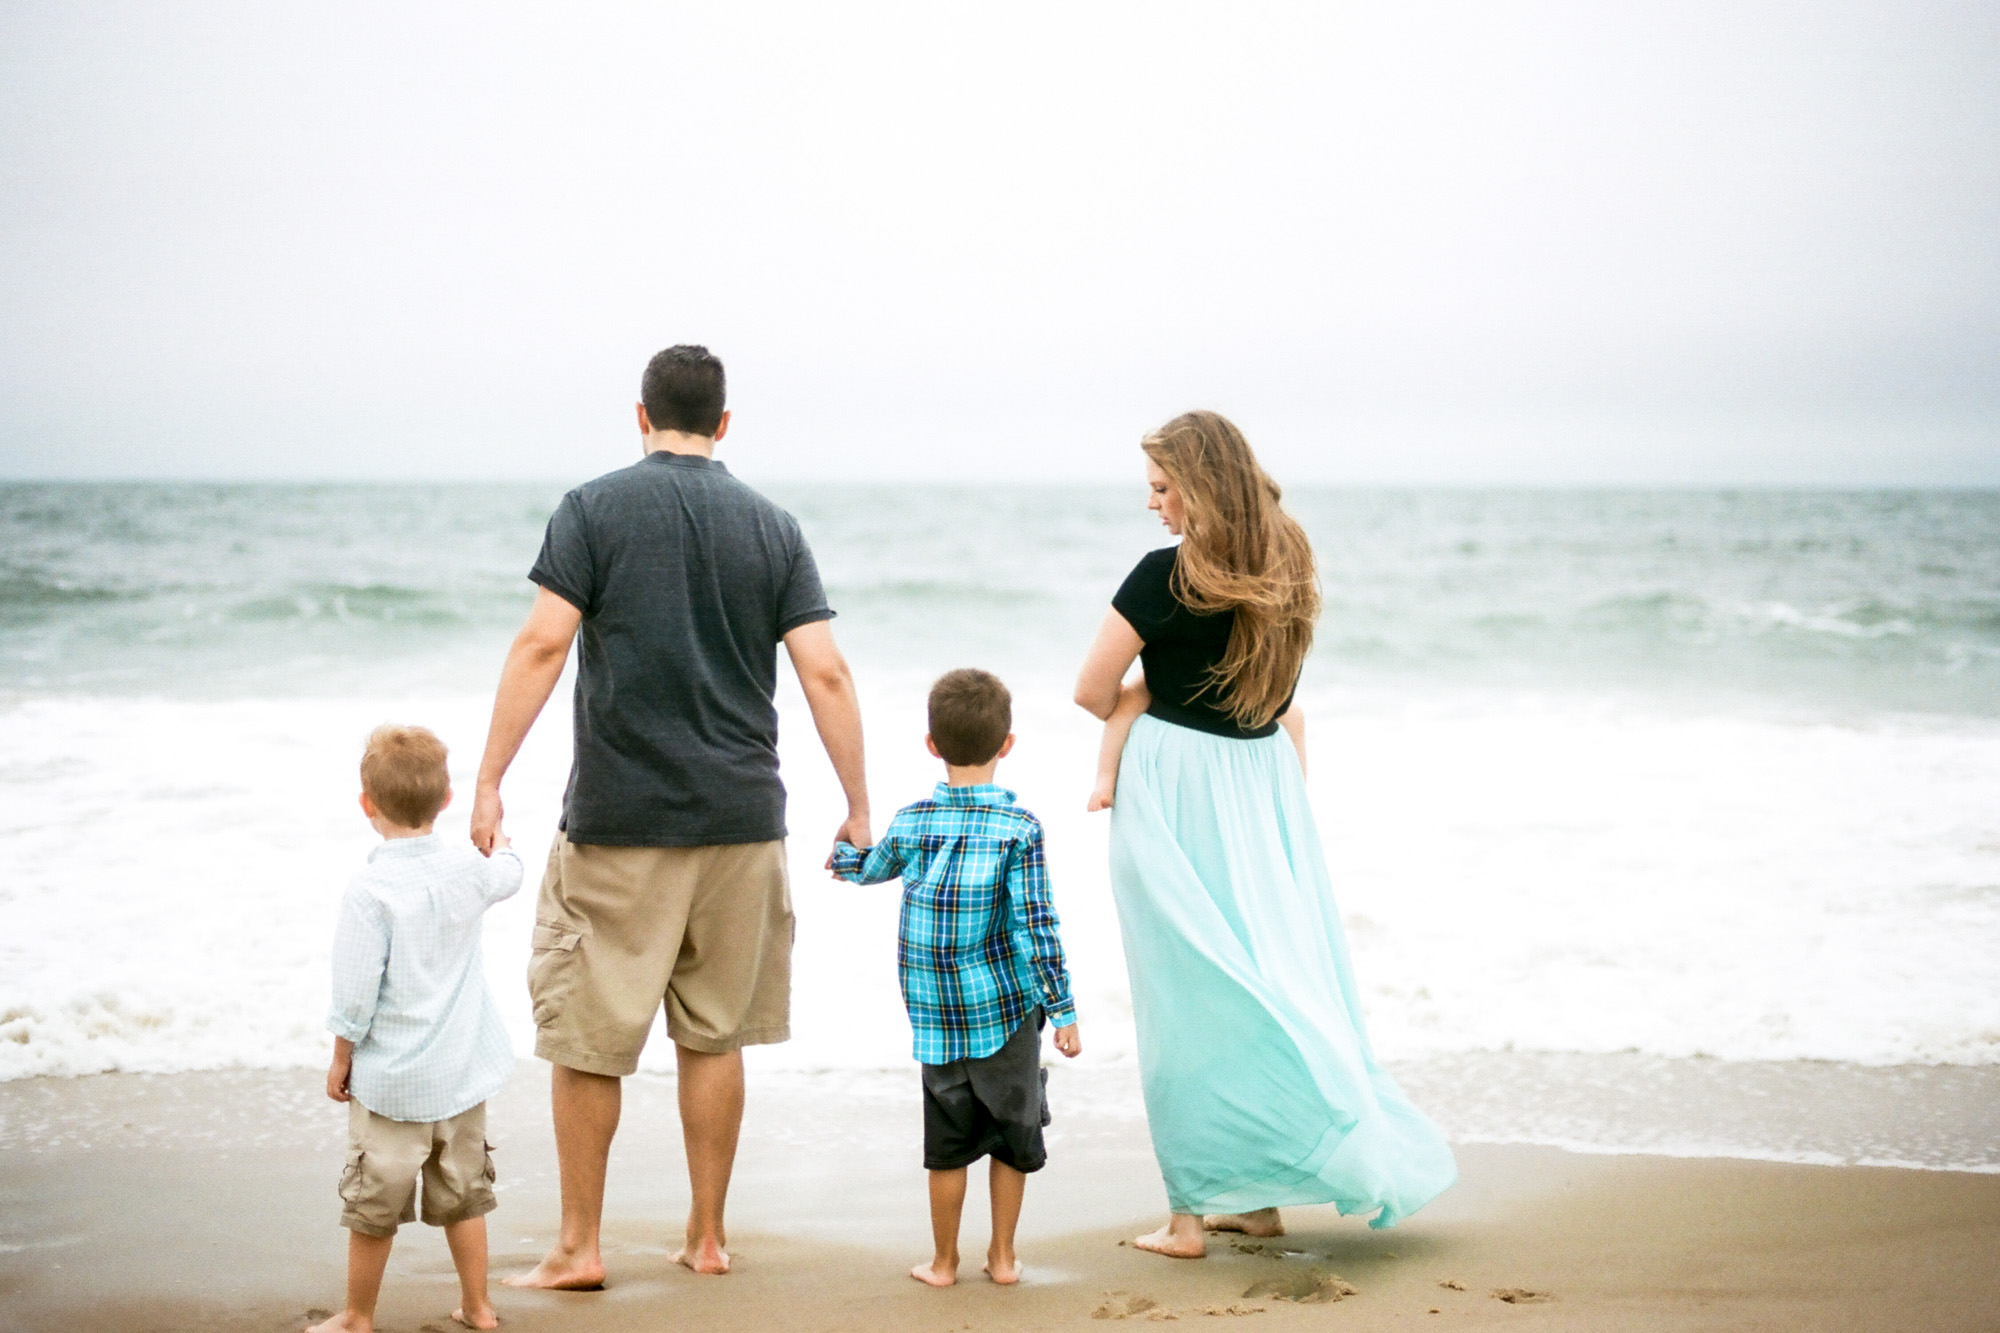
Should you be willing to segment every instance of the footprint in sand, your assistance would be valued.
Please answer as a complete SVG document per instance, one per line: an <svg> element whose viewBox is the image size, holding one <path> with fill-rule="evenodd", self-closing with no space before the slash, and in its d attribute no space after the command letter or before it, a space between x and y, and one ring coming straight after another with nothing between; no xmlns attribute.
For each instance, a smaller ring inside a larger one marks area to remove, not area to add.
<svg viewBox="0 0 2000 1333"><path fill-rule="evenodd" d="M1255 1283L1242 1294L1247 1298L1265 1297L1299 1304L1317 1304L1334 1302L1359 1293L1358 1289L1337 1275L1314 1270L1289 1277L1269 1279Z"/></svg>
<svg viewBox="0 0 2000 1333"><path fill-rule="evenodd" d="M1545 1303L1553 1299L1552 1293L1522 1288L1504 1288L1493 1290L1490 1294L1495 1299L1511 1304Z"/></svg>
<svg viewBox="0 0 2000 1333"><path fill-rule="evenodd" d="M1124 1319L1141 1318L1154 1321L1176 1320L1180 1317L1170 1309L1159 1304L1154 1298L1144 1295L1130 1295L1120 1292L1110 1292L1104 1302L1091 1313L1094 1319Z"/></svg>
<svg viewBox="0 0 2000 1333"><path fill-rule="evenodd" d="M305 1311L303 1317L309 1321L318 1322L331 1318L333 1313L330 1309L322 1307L313 1307Z"/></svg>
<svg viewBox="0 0 2000 1333"><path fill-rule="evenodd" d="M1453 1279L1445 1279L1439 1281L1437 1285L1442 1289L1464 1292L1466 1288L1463 1284Z"/></svg>
<svg viewBox="0 0 2000 1333"><path fill-rule="evenodd" d="M1246 1305L1239 1303L1232 1303L1226 1306L1210 1306L1200 1308L1198 1312L1205 1316L1247 1316L1266 1312L1266 1307Z"/></svg>

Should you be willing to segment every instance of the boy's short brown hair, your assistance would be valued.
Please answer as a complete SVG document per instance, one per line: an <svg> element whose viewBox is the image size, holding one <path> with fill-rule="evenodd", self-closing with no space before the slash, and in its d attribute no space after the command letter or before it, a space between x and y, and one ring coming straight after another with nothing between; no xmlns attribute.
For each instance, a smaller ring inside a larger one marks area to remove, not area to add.
<svg viewBox="0 0 2000 1333"><path fill-rule="evenodd" d="M377 727L368 737L360 765L361 786L382 816L403 828L419 828L434 821L449 796L448 751L443 742L427 728L387 724Z"/></svg>
<svg viewBox="0 0 2000 1333"><path fill-rule="evenodd" d="M985 764L997 755L1011 729L1011 696L1006 686L993 674L973 667L949 671L934 683L927 702L930 737L946 763L961 767Z"/></svg>

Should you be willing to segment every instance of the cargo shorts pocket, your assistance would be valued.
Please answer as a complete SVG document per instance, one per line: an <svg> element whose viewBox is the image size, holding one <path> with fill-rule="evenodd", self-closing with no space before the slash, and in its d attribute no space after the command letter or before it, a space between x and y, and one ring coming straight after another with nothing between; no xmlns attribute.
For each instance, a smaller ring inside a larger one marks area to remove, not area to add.
<svg viewBox="0 0 2000 1333"><path fill-rule="evenodd" d="M346 1205L354 1206L363 1194L363 1167L365 1154L363 1149L353 1148L348 1153L338 1188L338 1195Z"/></svg>
<svg viewBox="0 0 2000 1333"><path fill-rule="evenodd" d="M574 964L582 935L560 922L536 921L531 939L531 955L526 975L536 1027L548 1027L558 1018L573 987Z"/></svg>

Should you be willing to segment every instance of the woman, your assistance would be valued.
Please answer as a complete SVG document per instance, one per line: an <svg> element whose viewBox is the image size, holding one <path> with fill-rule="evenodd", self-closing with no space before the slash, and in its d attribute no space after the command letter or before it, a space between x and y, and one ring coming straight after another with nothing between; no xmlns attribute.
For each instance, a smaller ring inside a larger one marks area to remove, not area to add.
<svg viewBox="0 0 2000 1333"><path fill-rule="evenodd" d="M1112 810L1111 872L1128 965L1149 1121L1173 1216L1136 1245L1187 1259L1205 1253L1204 1227L1281 1235L1280 1206L1329 1202L1386 1228L1455 1181L1455 1161L1437 1129L1411 1105L1371 1054L1337 909L1304 786L1304 717L1291 700L1320 605L1309 543L1236 427L1214 412L1183 414L1143 441L1153 509L1181 543L1146 555L1118 591L1079 677L1076 701L1101 719L1134 710L1143 690L1149 699L1122 749ZM1120 686L1135 656L1143 662L1145 686Z"/></svg>

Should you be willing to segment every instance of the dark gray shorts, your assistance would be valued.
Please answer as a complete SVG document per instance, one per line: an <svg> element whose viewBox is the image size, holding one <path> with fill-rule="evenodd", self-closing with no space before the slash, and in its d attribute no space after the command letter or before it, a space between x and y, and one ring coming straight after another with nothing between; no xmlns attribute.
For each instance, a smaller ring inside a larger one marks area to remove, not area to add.
<svg viewBox="0 0 2000 1333"><path fill-rule="evenodd" d="M1024 1174L1038 1171L1046 1162L1042 1130L1050 1121L1046 1092L1046 1071L1040 1067L1040 1033L1045 1017L1038 1006L1027 1016L998 1051L983 1057L921 1067L925 1112L925 1167L930 1170L957 1170L987 1155Z"/></svg>

